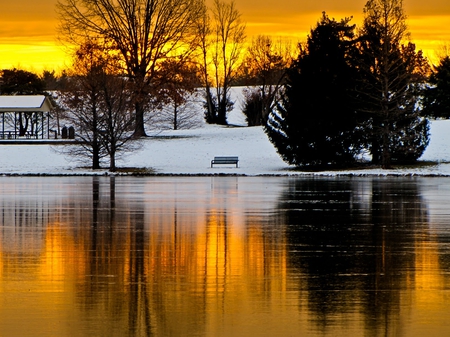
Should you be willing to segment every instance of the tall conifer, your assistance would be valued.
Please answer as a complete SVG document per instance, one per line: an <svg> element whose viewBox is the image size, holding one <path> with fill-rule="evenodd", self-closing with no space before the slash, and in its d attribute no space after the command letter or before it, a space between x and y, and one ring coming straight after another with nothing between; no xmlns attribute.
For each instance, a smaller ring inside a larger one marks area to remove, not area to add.
<svg viewBox="0 0 450 337"><path fill-rule="evenodd" d="M355 79L356 70L351 63L355 48L354 35L355 26L349 24L349 18L338 21L330 19L324 12L322 18L308 36L306 45L301 47L300 55L288 71L288 77L283 100L269 117L266 129L267 134L278 150L283 159L293 165L310 165L347 164L353 162L361 147L356 111L352 94Z"/></svg>

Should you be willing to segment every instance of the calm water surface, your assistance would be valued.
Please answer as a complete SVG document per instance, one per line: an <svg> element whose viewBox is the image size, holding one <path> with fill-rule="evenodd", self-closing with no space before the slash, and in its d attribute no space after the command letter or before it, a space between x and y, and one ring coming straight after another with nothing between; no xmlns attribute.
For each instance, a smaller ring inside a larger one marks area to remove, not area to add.
<svg viewBox="0 0 450 337"><path fill-rule="evenodd" d="M246 177L60 177L0 177L0 336L409 336L450 336L450 178L320 178Z"/></svg>

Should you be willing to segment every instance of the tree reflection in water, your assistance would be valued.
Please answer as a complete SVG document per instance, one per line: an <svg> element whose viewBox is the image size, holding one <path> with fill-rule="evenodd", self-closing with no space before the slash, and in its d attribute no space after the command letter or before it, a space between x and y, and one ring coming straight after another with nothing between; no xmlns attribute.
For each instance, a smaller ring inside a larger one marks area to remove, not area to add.
<svg viewBox="0 0 450 337"><path fill-rule="evenodd" d="M393 179L376 178L356 179L319 179L295 179L281 198L279 207L285 211L288 241L290 245L289 263L306 275L306 284L301 284L307 291L309 309L317 314L312 316L320 330L326 330L334 324L333 320L342 319L344 315L351 319L353 313L363 312L368 335L391 334L401 328L399 319L401 292L408 288L414 268L416 236L428 231L428 216L427 209L414 181L401 180L401 185Z"/></svg>

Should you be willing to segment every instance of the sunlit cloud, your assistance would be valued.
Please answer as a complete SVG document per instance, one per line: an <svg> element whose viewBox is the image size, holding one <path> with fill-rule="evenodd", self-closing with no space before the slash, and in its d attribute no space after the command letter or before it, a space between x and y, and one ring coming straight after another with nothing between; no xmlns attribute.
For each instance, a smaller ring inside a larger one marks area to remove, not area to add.
<svg viewBox="0 0 450 337"><path fill-rule="evenodd" d="M37 43L10 43L4 43L0 38L0 69L5 69L16 68L39 72L44 69L59 71L65 69L66 55L62 49L51 41L41 41Z"/></svg>
<svg viewBox="0 0 450 337"><path fill-rule="evenodd" d="M55 8L56 0L14 0L2 3L0 15L0 68L8 68L20 65L24 68L30 69L62 69L70 62L64 50L57 42L57 28L58 22ZM367 0L312 0L308 1L288 0L235 0L237 8L242 14L242 19L247 23L247 35L249 40L258 35L268 35L274 37L283 37L295 42L304 42L310 31L316 24L324 11L332 18L339 20L346 17L353 17L351 23L361 26L363 16L363 9ZM435 52L445 43L450 42L450 0L403 0L408 21L412 42L416 43L417 49L422 49L429 59L435 58ZM207 0L208 5L212 4L213 0Z"/></svg>
<svg viewBox="0 0 450 337"><path fill-rule="evenodd" d="M433 63L437 63L437 53L442 45L450 41L450 15L440 15L426 16L410 16L408 20L408 24L411 34L411 41L415 43L417 48L423 50L425 56Z"/></svg>

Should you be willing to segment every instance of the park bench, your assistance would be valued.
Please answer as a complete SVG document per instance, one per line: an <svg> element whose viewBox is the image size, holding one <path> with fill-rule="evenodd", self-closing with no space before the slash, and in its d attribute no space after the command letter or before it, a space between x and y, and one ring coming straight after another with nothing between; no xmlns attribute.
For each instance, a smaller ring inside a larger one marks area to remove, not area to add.
<svg viewBox="0 0 450 337"><path fill-rule="evenodd" d="M17 131L0 131L0 139L20 139L19 132ZM22 137L24 137L27 139L34 138L38 138L37 134L29 131L26 131Z"/></svg>
<svg viewBox="0 0 450 337"><path fill-rule="evenodd" d="M237 168L238 166L238 162L239 160L237 156L225 156L227 157L221 156L217 156L212 160L211 161L211 168L212 168L214 164L235 164Z"/></svg>

